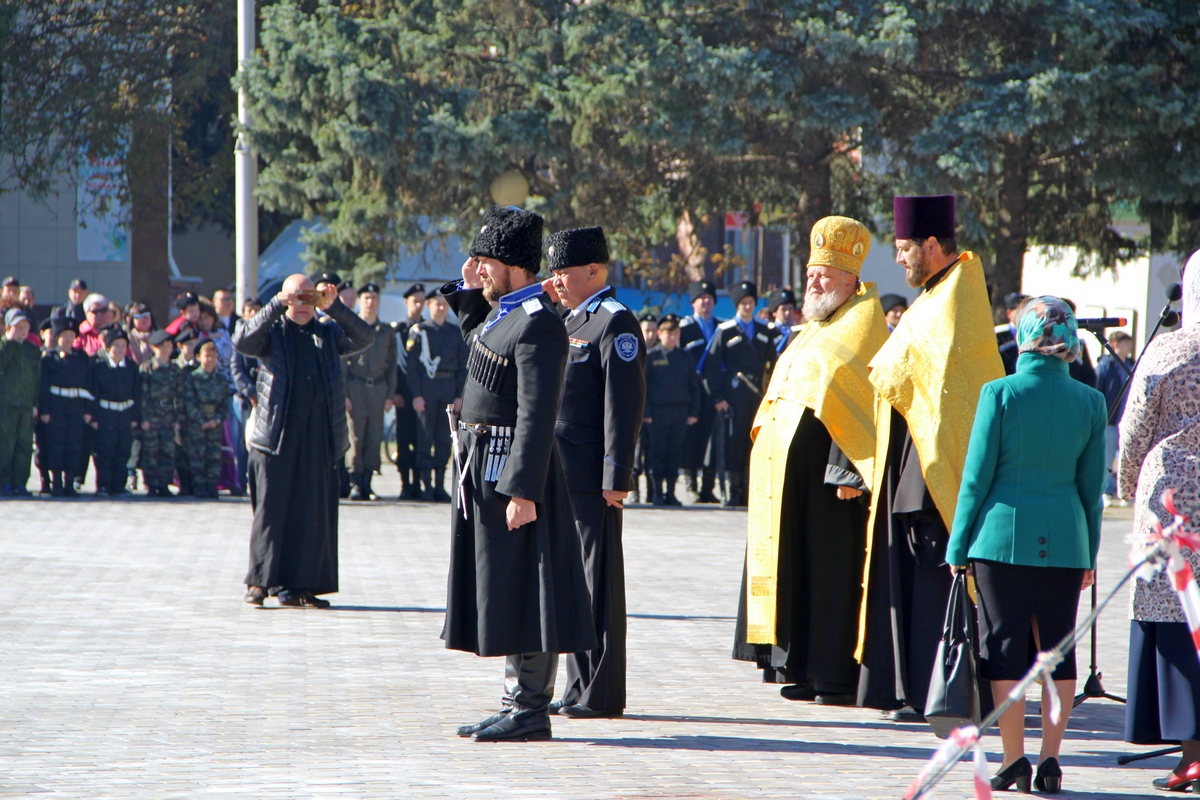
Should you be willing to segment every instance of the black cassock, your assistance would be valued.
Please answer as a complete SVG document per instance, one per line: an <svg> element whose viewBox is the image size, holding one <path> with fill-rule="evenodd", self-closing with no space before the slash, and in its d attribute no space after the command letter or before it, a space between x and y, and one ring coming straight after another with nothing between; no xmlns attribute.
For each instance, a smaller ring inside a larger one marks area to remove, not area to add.
<svg viewBox="0 0 1200 800"><path fill-rule="evenodd" d="M919 457L903 416L893 409L886 471L874 528L867 602L867 624L857 701L861 706L884 709L908 705L923 713L941 633L952 579L944 558L949 535L923 479Z"/></svg>
<svg viewBox="0 0 1200 800"><path fill-rule="evenodd" d="M735 636L734 659L757 662L764 671L764 681L812 684L818 693L844 694L856 691L859 669L854 657L857 640L866 526L869 511L866 494L848 501L836 498L838 485L866 491L866 485L846 456L834 445L826 427L806 409L789 448L780 521L776 645L753 645L746 643L746 581L744 569Z"/></svg>
<svg viewBox="0 0 1200 800"><path fill-rule="evenodd" d="M458 317L470 348L455 463L451 546L446 615L442 636L448 648L489 656L580 652L597 646L583 564L566 481L553 441L567 352L567 336L561 318L547 298L539 293L512 309L485 332L485 322L498 316L478 290L467 290L452 282L441 289ZM513 531L507 528L506 507L512 497L535 501L537 520Z"/></svg>

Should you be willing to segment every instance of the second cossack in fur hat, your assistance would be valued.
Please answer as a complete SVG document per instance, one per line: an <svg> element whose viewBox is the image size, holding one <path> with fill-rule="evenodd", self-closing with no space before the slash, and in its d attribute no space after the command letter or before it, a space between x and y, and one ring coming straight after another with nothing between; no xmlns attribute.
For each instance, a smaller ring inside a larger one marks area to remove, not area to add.
<svg viewBox="0 0 1200 800"><path fill-rule="evenodd" d="M597 263L606 265L609 260L609 251L605 235L600 226L582 228L560 231L549 236L547 240L547 260L550 271Z"/></svg>

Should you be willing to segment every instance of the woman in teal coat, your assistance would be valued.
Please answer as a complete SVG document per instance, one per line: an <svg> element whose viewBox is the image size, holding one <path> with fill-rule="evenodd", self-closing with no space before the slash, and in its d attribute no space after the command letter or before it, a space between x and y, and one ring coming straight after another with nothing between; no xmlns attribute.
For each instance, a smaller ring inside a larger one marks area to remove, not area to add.
<svg viewBox="0 0 1200 800"><path fill-rule="evenodd" d="M1070 308L1056 297L1038 297L1030 301L1020 314L1017 329L1019 353L1016 374L984 385L974 423L946 559L955 574L971 565L978 590L981 676L990 680L995 702L1000 704L1033 663L1038 649L1049 649L1075 627L1080 591L1092 584L1100 535L1107 412L1103 394L1070 378L1067 365L1080 354L1076 320ZM1048 719L1050 701L1043 690L1043 732L1036 779L1037 788L1050 793L1060 790L1062 773L1057 760L1077 684L1074 650L1053 673L1063 712L1057 726ZM1024 754L1024 700L1014 704L999 720L1004 752L1002 769L993 780L993 788L1029 790L1033 769Z"/></svg>

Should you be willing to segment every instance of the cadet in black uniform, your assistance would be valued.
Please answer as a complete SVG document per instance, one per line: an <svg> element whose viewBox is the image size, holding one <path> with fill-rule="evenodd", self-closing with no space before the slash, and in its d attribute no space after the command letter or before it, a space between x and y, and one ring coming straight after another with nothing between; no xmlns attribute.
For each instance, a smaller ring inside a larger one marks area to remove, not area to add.
<svg viewBox="0 0 1200 800"><path fill-rule="evenodd" d="M768 326L776 337L776 350L780 355L786 347L792 332L792 328L796 323L796 314L797 306L795 294L791 289L785 287L774 291L769 295L767 308L771 319Z"/></svg>
<svg viewBox="0 0 1200 800"><path fill-rule="evenodd" d="M130 494L126 488L126 466L132 445L134 428L140 424L140 377L137 364L127 355L128 339L124 330L117 326L112 326L105 330L105 349L97 353L92 362L91 381L95 402L92 425L96 432L94 456L97 474L97 496L116 496Z"/></svg>
<svg viewBox="0 0 1200 800"><path fill-rule="evenodd" d="M429 318L409 328L406 350L407 378L412 397L412 406L417 415L417 477L423 485L422 500L448 503L450 499L444 488L444 475L451 452L451 433L445 407L452 404L457 412L461 410L463 389L467 378L466 366L468 350L459 327L446 321L449 305L444 297L437 294L427 297L426 303Z"/></svg>
<svg viewBox="0 0 1200 800"><path fill-rule="evenodd" d="M713 493L717 466L713 443L717 414L708 396L712 389L701 384L706 396L698 423L687 430L681 462L683 467L688 490L693 493L693 501L701 503L714 503L719 502ZM703 377L709 344L722 320L711 314L716 298L716 287L711 281L701 280L690 283L689 294L694 312L680 321L680 347L692 356L696 371Z"/></svg>
<svg viewBox="0 0 1200 800"><path fill-rule="evenodd" d="M709 346L704 371L710 402L716 411L728 413L728 429L716 433L725 436L725 469L729 488L724 504L728 506L744 506L746 502L746 476L749 466L751 426L777 357L776 343L781 333L754 319L754 310L757 303L757 286L751 282L741 282L729 291L737 309L737 317L720 325Z"/></svg>
<svg viewBox="0 0 1200 800"><path fill-rule="evenodd" d="M574 653L566 659L568 684L561 700L552 705L551 711L574 717L620 717L626 705L626 611L623 553L621 540L623 501L634 486L634 454L642 421L645 397L645 342L635 315L615 299L615 290L607 285L609 251L601 227L561 231L548 238L548 261L553 277L542 286L570 311L564 317L570 346L555 436L570 492L571 504L581 543L599 646L591 651Z"/></svg>
<svg viewBox="0 0 1200 800"><path fill-rule="evenodd" d="M479 723L460 727L457 733L482 741L549 739L552 733L549 713L559 654L587 651L597 646L578 535L574 528L566 480L553 441L568 347L564 325L536 277L541 261L542 217L514 207L494 207L486 214L463 268L463 280L442 287L470 345L467 380L457 435L451 559L443 637L447 647L487 656L507 655L502 709Z"/></svg>
<svg viewBox="0 0 1200 800"><path fill-rule="evenodd" d="M674 492L685 435L689 427L697 424L701 410L702 392L699 376L694 368L691 356L679 347L680 333L679 317L669 313L658 324L658 344L648 351L646 363L646 392L645 427L651 428L650 480L653 505L681 506Z"/></svg>
<svg viewBox="0 0 1200 800"><path fill-rule="evenodd" d="M343 365L349 409L351 448L346 457L352 485L349 496L351 500L369 500L374 497L371 486L372 476L380 468L384 413L392 408L396 389L398 349L392 327L378 319L379 285L368 283L354 291L354 299L360 307L359 316L370 325L374 334L374 341L367 349L344 360ZM345 305L346 291L340 290L339 295Z"/></svg>
<svg viewBox="0 0 1200 800"><path fill-rule="evenodd" d="M44 438L41 448L42 465L51 472L51 495L56 496L75 496L74 474L83 458L84 427L91 422L94 397L91 393L91 361L84 352L73 347L79 323L56 308L51 317L51 329L56 348L43 354L39 401L37 405L43 427Z"/></svg>
<svg viewBox="0 0 1200 800"><path fill-rule="evenodd" d="M421 500L422 494L417 475L417 416L412 407L412 397L407 378L408 372L406 348L409 329L421 321L426 293L423 284L415 283L406 290L403 295L408 312L406 319L393 325L398 341L397 392L394 399L397 446L397 466L402 485L399 500Z"/></svg>
<svg viewBox="0 0 1200 800"><path fill-rule="evenodd" d="M653 502L654 490L652 483L650 457L652 447L650 439L650 426L643 423L638 439L634 460L634 476L633 487L627 502L634 503L642 502L640 491L640 479L644 476L646 480L645 502ZM650 313L645 313L638 317L647 354L658 342L658 317Z"/></svg>

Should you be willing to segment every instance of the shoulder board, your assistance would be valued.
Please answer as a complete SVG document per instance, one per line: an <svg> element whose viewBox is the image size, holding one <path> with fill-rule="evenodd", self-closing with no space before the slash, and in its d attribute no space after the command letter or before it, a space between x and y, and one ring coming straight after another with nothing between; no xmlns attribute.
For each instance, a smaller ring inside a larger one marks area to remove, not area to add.
<svg viewBox="0 0 1200 800"><path fill-rule="evenodd" d="M614 298L608 298L602 301L601 306L605 309L614 314L628 309L624 305Z"/></svg>
<svg viewBox="0 0 1200 800"><path fill-rule="evenodd" d="M765 343L770 341L770 340L767 334L762 332L758 332L755 337L756 339Z"/></svg>
<svg viewBox="0 0 1200 800"><path fill-rule="evenodd" d="M697 339L684 345L685 349L692 349L705 346L706 342L702 339Z"/></svg>
<svg viewBox="0 0 1200 800"><path fill-rule="evenodd" d="M679 324L681 328L683 327L697 324L695 319L692 316L688 316L681 320Z"/></svg>
<svg viewBox="0 0 1200 800"><path fill-rule="evenodd" d="M726 330L738 327L736 319L720 323L718 326L719 329Z"/></svg>
<svg viewBox="0 0 1200 800"><path fill-rule="evenodd" d="M994 328L994 332L997 334L1004 333L1009 331L1009 323L1005 323L1000 325L996 325Z"/></svg>
<svg viewBox="0 0 1200 800"><path fill-rule="evenodd" d="M541 300L537 297L532 297L522 302L522 307L530 316L544 309Z"/></svg>

